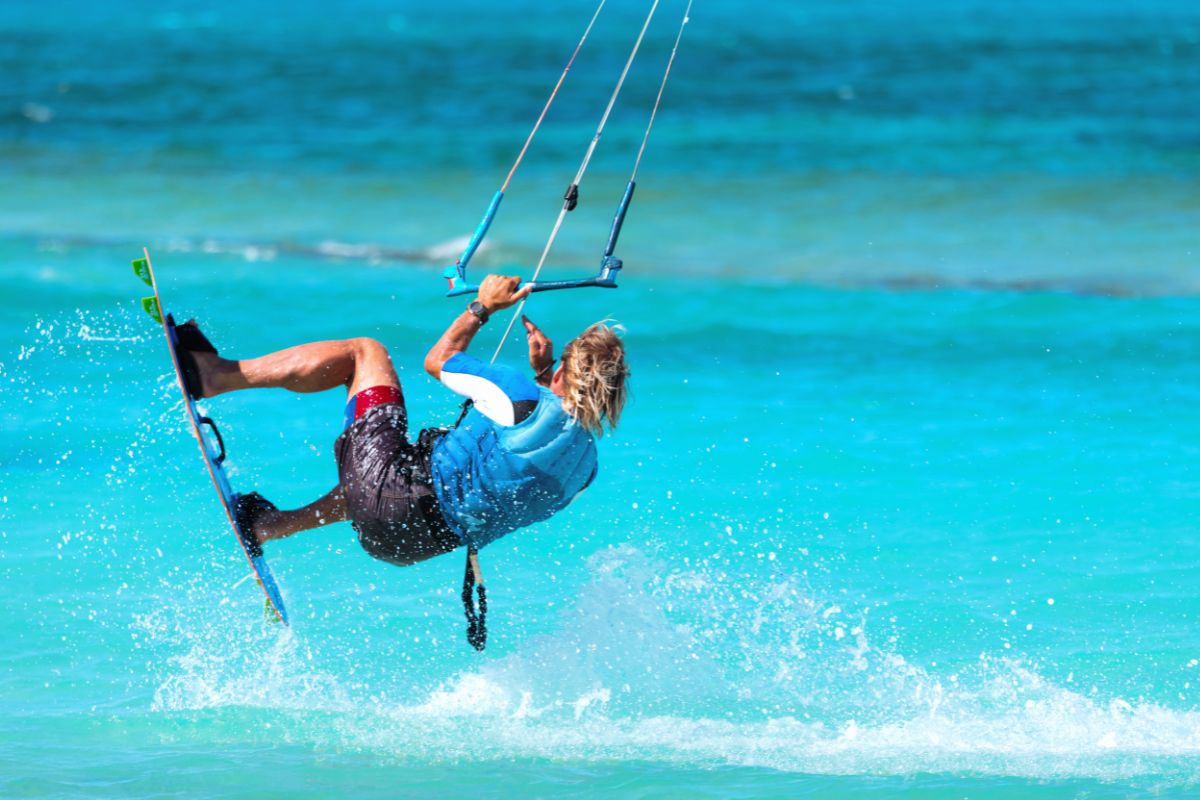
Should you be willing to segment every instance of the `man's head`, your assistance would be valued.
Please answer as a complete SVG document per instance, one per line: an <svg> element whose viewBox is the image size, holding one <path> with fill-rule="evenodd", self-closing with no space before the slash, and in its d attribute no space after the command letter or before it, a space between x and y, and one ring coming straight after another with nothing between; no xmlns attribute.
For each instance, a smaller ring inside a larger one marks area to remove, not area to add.
<svg viewBox="0 0 1200 800"><path fill-rule="evenodd" d="M629 370L625 360L623 343L616 333L622 329L618 326L610 327L605 321L592 325L565 346L562 355L560 368L555 378L557 393L561 395L564 410L577 420L586 430L597 436L603 435L604 427L615 430L626 399Z"/></svg>

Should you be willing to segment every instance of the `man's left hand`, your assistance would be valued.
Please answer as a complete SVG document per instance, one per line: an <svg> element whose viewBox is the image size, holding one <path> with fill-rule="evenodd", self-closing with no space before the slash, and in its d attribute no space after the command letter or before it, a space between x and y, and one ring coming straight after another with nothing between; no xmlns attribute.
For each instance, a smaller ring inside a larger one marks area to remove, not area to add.
<svg viewBox="0 0 1200 800"><path fill-rule="evenodd" d="M522 314L522 321L527 333L530 366L534 370L538 383L548 385L551 377L550 370L554 362L552 341L526 316Z"/></svg>

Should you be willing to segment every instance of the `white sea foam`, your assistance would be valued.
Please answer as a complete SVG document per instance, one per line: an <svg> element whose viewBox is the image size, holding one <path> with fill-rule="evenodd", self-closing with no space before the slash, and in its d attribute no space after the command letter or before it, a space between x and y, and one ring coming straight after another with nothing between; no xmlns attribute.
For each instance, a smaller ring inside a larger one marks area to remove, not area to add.
<svg viewBox="0 0 1200 800"><path fill-rule="evenodd" d="M380 245L365 243L350 243L327 240L317 244L313 250L320 255L339 258L377 259L382 256L383 249Z"/></svg>

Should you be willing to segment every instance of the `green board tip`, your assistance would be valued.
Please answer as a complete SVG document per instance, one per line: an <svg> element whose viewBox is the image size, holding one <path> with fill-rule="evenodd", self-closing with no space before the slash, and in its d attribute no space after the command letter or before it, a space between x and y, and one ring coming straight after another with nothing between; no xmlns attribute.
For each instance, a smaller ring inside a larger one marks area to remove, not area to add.
<svg viewBox="0 0 1200 800"><path fill-rule="evenodd" d="M138 276L147 286L153 286L148 261L144 258L132 260L132 267L134 274Z"/></svg>
<svg viewBox="0 0 1200 800"><path fill-rule="evenodd" d="M141 298L141 304L144 311L157 323L162 324L162 318L158 307L157 298L153 296Z"/></svg>

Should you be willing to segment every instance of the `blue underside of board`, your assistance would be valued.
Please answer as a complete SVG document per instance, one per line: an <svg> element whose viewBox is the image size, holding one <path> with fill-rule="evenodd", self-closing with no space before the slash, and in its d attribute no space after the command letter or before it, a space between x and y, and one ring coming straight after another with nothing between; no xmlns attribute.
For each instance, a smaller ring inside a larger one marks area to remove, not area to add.
<svg viewBox="0 0 1200 800"><path fill-rule="evenodd" d="M185 405L199 434L203 454L211 471L215 484L231 520L235 519L233 514L234 502L234 494L223 468L220 450L208 435L204 433L203 417L198 411L193 400L185 393ZM288 624L287 612L278 586L263 556L251 556L247 553L262 587L277 611L280 619L284 624ZM177 364L178 362L178 342L173 324L167 324L169 342ZM239 538L244 535L238 530Z"/></svg>

